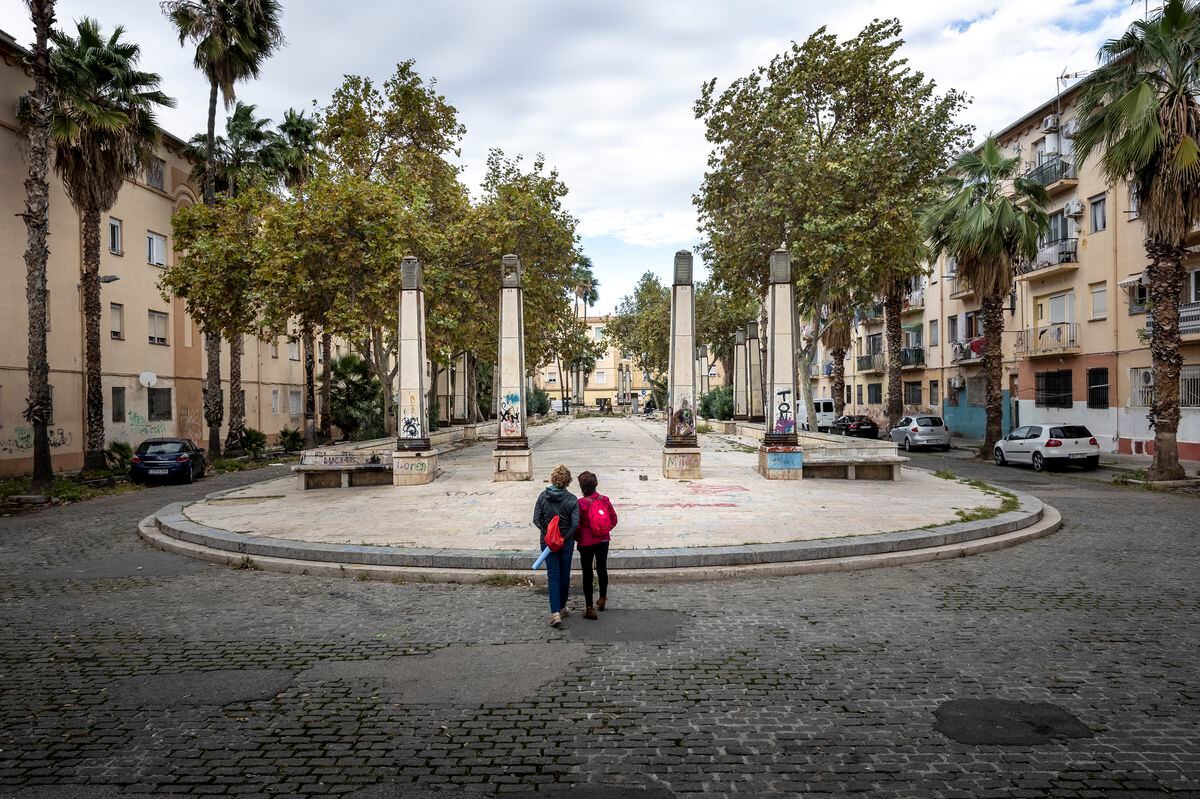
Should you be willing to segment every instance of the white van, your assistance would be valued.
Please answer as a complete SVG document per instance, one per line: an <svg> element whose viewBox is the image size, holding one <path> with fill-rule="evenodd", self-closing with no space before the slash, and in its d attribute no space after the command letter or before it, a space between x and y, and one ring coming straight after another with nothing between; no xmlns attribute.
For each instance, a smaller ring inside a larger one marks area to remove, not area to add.
<svg viewBox="0 0 1200 799"><path fill-rule="evenodd" d="M833 399L827 398L823 399L814 399L813 403L816 410L817 432L828 432L835 418L835 407ZM800 402L797 416L802 430L809 430L807 411L807 404Z"/></svg>

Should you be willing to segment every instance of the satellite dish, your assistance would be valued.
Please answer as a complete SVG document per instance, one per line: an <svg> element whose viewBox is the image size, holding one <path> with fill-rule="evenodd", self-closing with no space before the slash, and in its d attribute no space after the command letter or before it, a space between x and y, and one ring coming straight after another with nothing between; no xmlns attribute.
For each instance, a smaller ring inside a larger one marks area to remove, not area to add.
<svg viewBox="0 0 1200 799"><path fill-rule="evenodd" d="M147 388L154 386L157 381L157 377L155 373L148 371L139 374L139 381L141 385Z"/></svg>

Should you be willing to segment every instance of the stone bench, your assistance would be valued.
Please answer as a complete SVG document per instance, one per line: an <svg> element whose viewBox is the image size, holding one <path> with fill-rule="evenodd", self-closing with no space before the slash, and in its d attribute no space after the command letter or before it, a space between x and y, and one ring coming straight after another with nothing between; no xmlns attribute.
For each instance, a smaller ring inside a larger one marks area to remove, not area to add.
<svg viewBox="0 0 1200 799"><path fill-rule="evenodd" d="M900 481L901 477L901 468L909 459L898 456L885 456L857 457L826 453L810 455L806 454L803 461L803 477L820 479L875 480Z"/></svg>
<svg viewBox="0 0 1200 799"><path fill-rule="evenodd" d="M391 485L393 469L391 454L386 452L387 456L358 453L305 453L301 464L292 467L292 472L298 475L300 490L365 486Z"/></svg>

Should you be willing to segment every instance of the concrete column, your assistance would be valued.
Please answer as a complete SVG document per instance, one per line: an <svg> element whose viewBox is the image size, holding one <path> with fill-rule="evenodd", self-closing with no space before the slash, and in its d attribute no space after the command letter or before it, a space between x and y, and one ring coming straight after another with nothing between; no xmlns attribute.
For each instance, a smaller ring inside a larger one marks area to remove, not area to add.
<svg viewBox="0 0 1200 799"><path fill-rule="evenodd" d="M802 479L803 454L798 445L795 411L798 391L795 351L798 327L791 276L790 256L786 248L772 252L769 272L770 280L767 297L766 356L766 381L769 392L766 403L766 426L764 438L759 451L759 472L769 479Z"/></svg>
<svg viewBox="0 0 1200 799"><path fill-rule="evenodd" d="M453 400L451 406L451 424L463 424L467 423L468 407L468 377L469 361L468 354L465 350L455 361L451 374L451 380Z"/></svg>
<svg viewBox="0 0 1200 799"><path fill-rule="evenodd" d="M710 367L708 353L706 344L698 346L699 376L699 390L701 397L710 392L710 382L709 371Z"/></svg>
<svg viewBox="0 0 1200 799"><path fill-rule="evenodd" d="M747 390L748 386L747 369L747 356L746 335L744 330L737 330L735 334L733 387L734 391L734 408L733 419L737 421L744 421L748 419L748 411Z"/></svg>
<svg viewBox="0 0 1200 799"><path fill-rule="evenodd" d="M672 291L668 384L667 434L663 455L663 476L669 479L701 479L701 454L696 437L696 383L694 289L692 273L693 257L691 251L681 250L675 255Z"/></svg>
<svg viewBox="0 0 1200 799"><path fill-rule="evenodd" d="M500 311L497 370L499 375L499 431L496 446L493 452L495 481L531 480L532 474L532 457L526 434L526 374L524 348L523 303L520 263L517 255L505 255L502 260L502 285L499 305Z"/></svg>
<svg viewBox="0 0 1200 799"><path fill-rule="evenodd" d="M450 422L451 409L450 408L452 396L451 390L450 373L452 366L439 366L436 392L437 404L437 416L439 426L448 426Z"/></svg>
<svg viewBox="0 0 1200 799"><path fill-rule="evenodd" d="M763 393L763 382L762 359L759 336L759 325L757 321L753 321L748 324L746 335L747 357L747 413L750 422L757 423L765 422L765 409Z"/></svg>
<svg viewBox="0 0 1200 799"><path fill-rule="evenodd" d="M426 371L425 315L422 268L420 262L410 255L402 260L398 334L398 379L399 391L397 398L399 413L396 450L393 455L393 485L425 484L433 481L437 474L437 451L431 449L428 430L428 409L426 405L428 393L428 377Z"/></svg>

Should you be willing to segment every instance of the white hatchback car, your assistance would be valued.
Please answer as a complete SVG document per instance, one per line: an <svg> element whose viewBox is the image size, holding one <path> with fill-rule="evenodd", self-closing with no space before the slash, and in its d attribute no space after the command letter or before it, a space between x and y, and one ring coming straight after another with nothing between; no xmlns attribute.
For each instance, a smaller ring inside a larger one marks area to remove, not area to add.
<svg viewBox="0 0 1200 799"><path fill-rule="evenodd" d="M902 446L905 451L911 451L918 447L936 447L948 452L951 448L949 428L941 417L929 415L904 416L889 432L889 436L892 441Z"/></svg>
<svg viewBox="0 0 1200 799"><path fill-rule="evenodd" d="M1044 424L1020 427L998 442L994 450L994 460L997 465L1003 466L1009 463L1029 463L1037 471L1042 471L1050 466L1070 464L1079 465L1089 471L1098 468L1100 455L1099 445L1086 426L1074 424Z"/></svg>

